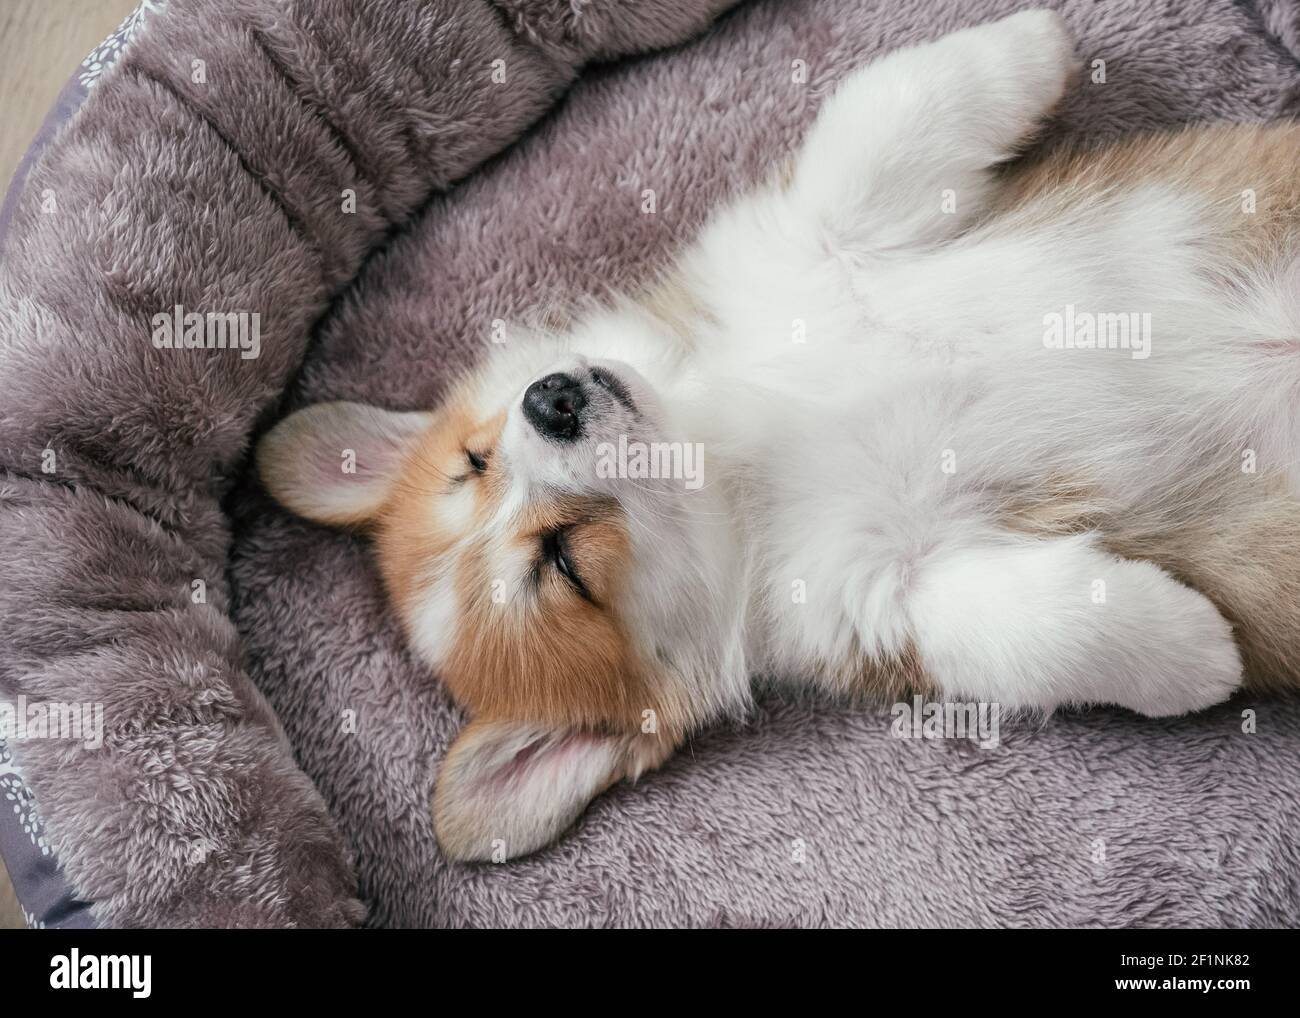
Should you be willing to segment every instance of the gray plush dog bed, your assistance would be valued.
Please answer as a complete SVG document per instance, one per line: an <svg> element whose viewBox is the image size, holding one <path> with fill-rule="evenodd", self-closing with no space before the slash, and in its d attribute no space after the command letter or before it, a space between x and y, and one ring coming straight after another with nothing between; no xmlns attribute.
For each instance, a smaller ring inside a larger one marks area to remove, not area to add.
<svg viewBox="0 0 1300 1018"><path fill-rule="evenodd" d="M1300 911L1300 700L1236 701L1190 718L1155 721L1103 710L1002 727L999 746L895 738L890 711L806 700L773 689L743 724L699 734L659 772L605 794L554 848L504 865L451 865L435 845L428 807L440 757L463 719L403 645L361 539L313 527L278 510L251 476L247 455L254 437L294 406L341 397L405 410L433 406L456 371L482 354L497 322L633 282L662 265L714 205L783 160L839 77L880 53L1029 6L1009 0L786 0L646 0L619 4L537 0L355 3L344 0L174 0L158 8L45 149L11 200L0 287L0 697L103 704L104 746L14 739L0 762L23 781L22 810L0 810L0 842L32 919L124 925L1296 925ZM1293 1L1060 2L1089 68L1044 144L1074 135L1100 139L1197 120L1261 121L1300 114L1300 13ZM150 322L174 308L261 314L259 354L156 348ZM12 818L38 810L44 823L38 862ZM552 110L582 64L681 43L671 50L589 68ZM644 190L655 190L658 211L642 213Z"/></svg>

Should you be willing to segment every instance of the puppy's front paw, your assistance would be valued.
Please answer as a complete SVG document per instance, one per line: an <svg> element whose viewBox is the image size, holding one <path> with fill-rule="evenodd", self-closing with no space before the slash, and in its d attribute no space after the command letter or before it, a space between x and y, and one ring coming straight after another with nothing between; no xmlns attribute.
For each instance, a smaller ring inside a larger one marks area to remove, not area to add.
<svg viewBox="0 0 1300 1018"><path fill-rule="evenodd" d="M1045 7L1020 11L980 27L1005 34L1015 39L1020 46L1043 52L1054 51L1062 55L1072 52L1073 47L1072 34L1062 15L1056 11Z"/></svg>
<svg viewBox="0 0 1300 1018"><path fill-rule="evenodd" d="M1081 66L1070 31L1061 15L1052 10L1032 9L955 34L952 39L966 38L971 45L971 58L982 61L1003 83L1005 112L1015 123L1010 133L1020 137L1029 132L1055 107L1079 72Z"/></svg>

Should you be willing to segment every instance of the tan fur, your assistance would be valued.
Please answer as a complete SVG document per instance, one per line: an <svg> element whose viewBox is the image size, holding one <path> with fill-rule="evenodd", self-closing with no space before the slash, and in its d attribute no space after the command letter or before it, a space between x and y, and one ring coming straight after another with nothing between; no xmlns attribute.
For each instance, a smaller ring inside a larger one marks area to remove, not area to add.
<svg viewBox="0 0 1300 1018"><path fill-rule="evenodd" d="M850 661L816 667L808 678L832 693L862 698L874 704L890 704L909 697L915 694L930 695L935 692L935 687L915 646L909 641L900 654L884 658L858 653Z"/></svg>
<svg viewBox="0 0 1300 1018"><path fill-rule="evenodd" d="M479 717L510 717L595 728L636 729L643 710L656 708L614 607L627 563L627 541L620 512L610 504L575 503L537 508L510 539L527 553L539 545L542 532L564 524L570 525L570 548L586 581L598 588L596 603L585 600L551 570L543 569L528 605L494 605L490 595L493 576L478 547L458 563L456 585L462 609L458 635L442 672L455 697Z"/></svg>
<svg viewBox="0 0 1300 1018"><path fill-rule="evenodd" d="M1203 125L1177 132L1140 136L1101 148L1086 146L1062 147L1008 166L1004 185L990 214L1007 230L1017 230L1034 221L1056 216L1061 211L1099 200L1115 190L1145 183L1165 183L1181 191L1200 192L1208 199L1207 209L1214 218L1211 229L1239 268L1254 269L1266 264L1280 249L1300 236L1300 125L1292 122L1263 125ZM1255 211L1245 211L1246 191L1254 192Z"/></svg>
<svg viewBox="0 0 1300 1018"><path fill-rule="evenodd" d="M645 710L653 710L663 739L674 742L685 721L681 708L655 692L649 672L636 655L619 616L620 594L631 554L622 511L612 499L568 498L528 506L507 534L491 534L489 527L508 483L491 455L505 420L502 415L481 423L461 397L452 397L410 458L378 522L376 538L381 574L404 619L411 616L434 564L451 554L460 618L439 675L453 695L475 718L524 720L607 731L640 732ZM592 596L587 601L548 565L538 569L535 588L502 604L495 602L488 549L491 540L503 541L525 558L538 558L543 534L562 528L566 531L566 549ZM449 530L436 511L437 499L459 484L473 485L475 510L464 531ZM456 481L464 473L465 449L486 456L487 472Z"/></svg>
<svg viewBox="0 0 1300 1018"><path fill-rule="evenodd" d="M430 565L447 552L460 535L445 528L430 509L430 499L450 490L449 476L462 472L464 442L480 427L461 397L454 396L437 414L432 427L411 453L377 518L371 522L376 531L376 546L380 569L389 592L399 607L409 605L417 593Z"/></svg>

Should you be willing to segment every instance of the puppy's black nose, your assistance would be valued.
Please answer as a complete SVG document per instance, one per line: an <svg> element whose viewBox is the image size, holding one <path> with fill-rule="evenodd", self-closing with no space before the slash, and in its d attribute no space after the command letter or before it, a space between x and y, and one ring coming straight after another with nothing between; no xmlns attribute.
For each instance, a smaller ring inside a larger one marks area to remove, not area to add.
<svg viewBox="0 0 1300 1018"><path fill-rule="evenodd" d="M587 402L582 386L576 379L565 373L553 373L531 384L525 392L522 405L526 418L543 437L558 441L569 441L577 437L580 430L580 415Z"/></svg>

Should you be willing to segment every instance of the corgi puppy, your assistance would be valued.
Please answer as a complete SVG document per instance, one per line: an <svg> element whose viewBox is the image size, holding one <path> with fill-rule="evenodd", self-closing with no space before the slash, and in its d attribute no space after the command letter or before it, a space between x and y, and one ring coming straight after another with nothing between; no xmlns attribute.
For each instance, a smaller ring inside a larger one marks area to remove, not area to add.
<svg viewBox="0 0 1300 1018"><path fill-rule="evenodd" d="M716 215L663 280L586 315L558 334L538 329L500 348L433 412L398 412L342 402L312 406L286 417L259 444L259 471L276 500L307 519L371 532L380 572L410 643L471 717L440 766L434 804L436 834L447 856L468 861L530 852L556 838L604 788L659 766L694 728L746 711L754 675L788 676L830 692L897 699L911 693L1032 710L1101 703L1162 717L1218 704L1246 682L1259 691L1294 685L1300 663L1300 170L1300 127L1207 127L1011 163L1062 96L1078 66L1065 25L1055 12L1029 11L890 55L849 76L820 112L789 170Z"/></svg>

